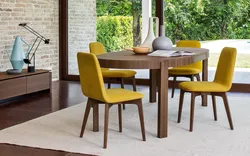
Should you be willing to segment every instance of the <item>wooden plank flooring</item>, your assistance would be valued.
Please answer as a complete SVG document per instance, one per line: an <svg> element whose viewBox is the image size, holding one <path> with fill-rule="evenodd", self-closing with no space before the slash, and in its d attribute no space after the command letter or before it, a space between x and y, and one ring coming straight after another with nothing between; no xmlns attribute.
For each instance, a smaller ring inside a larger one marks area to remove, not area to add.
<svg viewBox="0 0 250 156"><path fill-rule="evenodd" d="M72 82L56 81L52 83L52 96L46 92L42 92L22 97L15 99L10 102L5 102L0 104L0 130L5 128L19 124L27 121L50 113L70 106L76 104L78 104L84 101L84 97L82 94L80 86L78 82ZM35 148L25 147L13 145L4 144L0 144L0 156L88 156L90 155L77 154L66 152L61 151L47 150Z"/></svg>
<svg viewBox="0 0 250 156"><path fill-rule="evenodd" d="M56 81L52 83L52 97L49 93L43 92L26 96L16 99L15 99L10 102L0 103L0 130L6 128L22 123L27 121L50 113L79 103L83 102L85 98L82 94L79 82ZM0 144L0 156L90 156L88 155L80 154L76 154L67 152L41 149L28 147L16 146L17 145ZM228 96L249 96L249 93L229 93ZM137 86L137 91L144 90L148 86ZM131 86L125 86L131 89ZM115 86L119 88L119 85Z"/></svg>

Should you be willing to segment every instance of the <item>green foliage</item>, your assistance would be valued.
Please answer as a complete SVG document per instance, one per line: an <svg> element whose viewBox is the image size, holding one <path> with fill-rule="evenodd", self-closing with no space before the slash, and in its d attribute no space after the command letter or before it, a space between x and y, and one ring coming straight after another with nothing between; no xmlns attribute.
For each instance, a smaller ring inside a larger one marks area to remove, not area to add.
<svg viewBox="0 0 250 156"><path fill-rule="evenodd" d="M98 0L96 1L97 9L97 16L132 16L133 10L132 5L132 1L130 0L121 0L123 1L115 0Z"/></svg>
<svg viewBox="0 0 250 156"><path fill-rule="evenodd" d="M166 35L170 37L173 41L183 39L209 40L223 39L227 38L228 39L234 38L235 39L250 38L249 28L250 24L250 5L249 0L185 0L165 0L165 21Z"/></svg>
<svg viewBox="0 0 250 156"><path fill-rule="evenodd" d="M228 39L250 39L250 4L249 0L164 0L165 5L164 9L165 21L165 28L166 36L170 37L174 43L177 40L192 39L204 41L205 40ZM133 22L132 17L136 14L139 19L138 12L141 13L141 0L97 0L97 14L98 18L97 25L97 40L104 43L108 51L112 51L121 49L125 47L133 45L133 32L135 40L140 34L136 31L132 32L134 27L138 23ZM155 6L155 0L153 0L153 11ZM128 17L119 17L115 18L114 16L130 16ZM100 17L105 16L107 17Z"/></svg>
<svg viewBox="0 0 250 156"><path fill-rule="evenodd" d="M107 52L119 50L123 49L126 47L132 47L133 45L133 40L132 25L133 21L132 17L116 16L103 16L97 18L97 41L103 43L105 47Z"/></svg>

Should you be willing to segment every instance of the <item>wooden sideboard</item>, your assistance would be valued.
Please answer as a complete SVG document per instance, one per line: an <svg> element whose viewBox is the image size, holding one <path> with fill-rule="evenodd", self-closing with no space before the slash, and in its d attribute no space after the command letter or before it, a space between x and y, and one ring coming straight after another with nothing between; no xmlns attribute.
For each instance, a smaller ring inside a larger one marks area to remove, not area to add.
<svg viewBox="0 0 250 156"><path fill-rule="evenodd" d="M31 73L27 72L27 70L23 70L22 73L13 75L9 75L5 72L0 72L0 100L4 100L10 98L18 96L45 90L51 91L51 87L52 75L50 71L48 70L37 69L36 71Z"/></svg>

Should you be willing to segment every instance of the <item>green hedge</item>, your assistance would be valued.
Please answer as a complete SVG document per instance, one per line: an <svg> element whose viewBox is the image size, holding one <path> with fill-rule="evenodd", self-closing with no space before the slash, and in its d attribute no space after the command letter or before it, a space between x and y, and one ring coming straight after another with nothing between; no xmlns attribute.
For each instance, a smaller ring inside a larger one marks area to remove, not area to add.
<svg viewBox="0 0 250 156"><path fill-rule="evenodd" d="M133 28L132 23L133 25L133 17L129 16L102 16L97 18L97 41L102 42L105 47L107 52L116 51L123 49L127 47L133 47L133 31L132 33ZM167 37L169 37L175 44L175 40L193 39L203 41L220 39L220 32L212 29L210 25L206 25L201 23L197 23L193 22L185 23L182 29L182 31L178 31L175 24L172 22L165 22L165 32ZM228 28L229 30L226 35L230 38L241 39L245 38L249 38L250 30L247 24L243 27L237 27L232 25Z"/></svg>
<svg viewBox="0 0 250 156"><path fill-rule="evenodd" d="M103 16L97 18L97 41L103 43L103 44L105 47L107 52L115 51L123 49L127 47L132 47L133 45L133 34L132 29L133 19L132 17L122 16Z"/></svg>

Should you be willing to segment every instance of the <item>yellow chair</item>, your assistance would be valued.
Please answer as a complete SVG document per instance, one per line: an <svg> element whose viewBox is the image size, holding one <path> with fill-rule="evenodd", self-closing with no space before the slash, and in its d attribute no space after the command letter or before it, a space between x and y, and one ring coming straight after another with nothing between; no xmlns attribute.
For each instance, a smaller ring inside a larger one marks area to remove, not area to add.
<svg viewBox="0 0 250 156"><path fill-rule="evenodd" d="M226 111L229 123L231 130L233 130L233 124L231 116L227 98L226 93L231 88L234 69L236 57L237 50L235 48L225 47L222 51L220 55L214 80L213 82L183 82L179 84L180 89L181 89L178 114L178 121L176 122L180 123L183 103L184 94L185 92L189 92L191 93L190 124L190 129L188 130L192 131L193 129L194 108L195 102L195 97L199 95L205 94L209 94L212 96L212 100L214 115L214 120L217 121L217 117L216 104L215 96L219 96L223 98L224 104Z"/></svg>
<svg viewBox="0 0 250 156"><path fill-rule="evenodd" d="M171 96L173 99L174 95L174 94L176 82L177 77L187 77L191 79L191 81L194 81L194 77L196 77L199 82L200 80L200 76L199 74L202 70L202 61L199 61L192 64L180 67L176 67L171 69L169 69L169 77L173 77L172 95ZM185 47L196 48L200 48L201 46L200 42L195 40L180 40L182 41L178 41L176 46L179 47Z"/></svg>
<svg viewBox="0 0 250 156"><path fill-rule="evenodd" d="M120 81L121 87L122 88L124 88L124 78L132 78L132 82L133 90L136 91L136 82L135 77L136 71L132 70L111 70L108 68L101 68L102 74L104 79L105 78L106 78L110 80L113 79L118 79ZM100 42L91 42L89 45L90 53L92 53L96 55L103 54L105 53L105 50L103 44ZM108 88L111 88L111 84L109 80L108 83ZM123 105L123 109L125 109L125 105Z"/></svg>
<svg viewBox="0 0 250 156"><path fill-rule="evenodd" d="M102 74L104 78L116 78L120 79L121 83L121 87L124 88L124 78L132 78L133 82L133 90L136 91L136 86L135 77L136 71L132 70L111 70L108 68L101 68ZM92 53L96 55L103 54L105 53L105 50L103 44L100 42L91 42L89 45L90 53ZM108 88L112 87L111 86L110 82L108 85Z"/></svg>
<svg viewBox="0 0 250 156"><path fill-rule="evenodd" d="M102 74L98 60L94 54L88 53L83 53L79 52L77 55L78 63L80 78L81 86L83 94L88 97L88 100L83 121L80 137L82 137L85 129L90 110L91 107L96 107L100 103L105 103L104 131L104 143L103 148L107 148L108 125L109 109L112 105L118 104L119 124L119 131L122 132L122 116L121 105L122 103L135 104L138 106L140 122L141 124L141 129L143 141L146 141L143 115L142 101L141 99L145 96L142 94L137 92L119 88L105 89L104 83L103 79Z"/></svg>

